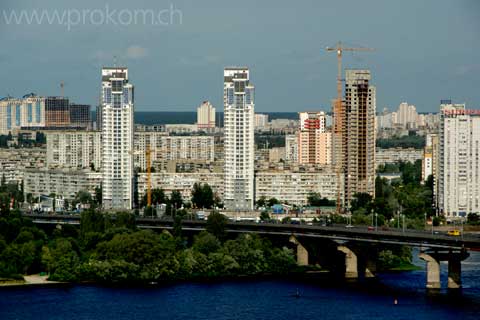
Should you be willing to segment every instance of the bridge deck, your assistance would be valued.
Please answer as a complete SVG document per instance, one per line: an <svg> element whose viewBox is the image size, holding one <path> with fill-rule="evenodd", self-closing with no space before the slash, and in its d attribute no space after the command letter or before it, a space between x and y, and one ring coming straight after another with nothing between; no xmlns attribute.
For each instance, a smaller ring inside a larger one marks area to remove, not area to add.
<svg viewBox="0 0 480 320"><path fill-rule="evenodd" d="M341 241L352 241L391 244L416 246L430 248L449 249L458 250L463 249L480 251L480 236L466 234L461 236L449 236L445 234L433 234L427 231L407 230L389 229L385 230L379 229L375 231L368 230L366 226L362 226L347 228L344 226L317 226L286 224L235 222L228 222L226 228L226 232L237 233L255 233L265 235L294 235L302 237L317 238L326 238ZM80 224L80 215L55 215L35 214L33 215L25 214L25 216L31 218L34 223L61 224ZM174 222L170 219L137 218L136 221L139 228L160 229L171 229ZM182 225L184 230L199 231L205 229L206 221L198 220L183 220Z"/></svg>

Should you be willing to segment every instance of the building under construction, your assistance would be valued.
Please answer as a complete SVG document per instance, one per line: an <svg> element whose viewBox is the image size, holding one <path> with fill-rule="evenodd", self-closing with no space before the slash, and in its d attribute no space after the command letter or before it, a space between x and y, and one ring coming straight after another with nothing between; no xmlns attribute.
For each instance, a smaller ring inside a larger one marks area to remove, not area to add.
<svg viewBox="0 0 480 320"><path fill-rule="evenodd" d="M357 193L367 193L374 196L375 190L375 122L376 100L376 88L371 85L371 75L369 70L347 70L345 80L345 98L342 118L343 122L344 133L342 137L343 153L343 162L345 189L344 197L345 203L348 208L353 197Z"/></svg>

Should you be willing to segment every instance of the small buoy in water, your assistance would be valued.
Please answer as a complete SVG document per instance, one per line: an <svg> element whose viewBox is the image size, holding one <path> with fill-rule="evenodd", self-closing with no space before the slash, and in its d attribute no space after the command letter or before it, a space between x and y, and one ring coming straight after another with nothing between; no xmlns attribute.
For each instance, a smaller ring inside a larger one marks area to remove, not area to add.
<svg viewBox="0 0 480 320"><path fill-rule="evenodd" d="M398 304L398 300L396 299L394 299L394 305L397 305Z"/></svg>
<svg viewBox="0 0 480 320"><path fill-rule="evenodd" d="M298 288L297 288L295 296L297 298L301 297L300 296L300 294Z"/></svg>

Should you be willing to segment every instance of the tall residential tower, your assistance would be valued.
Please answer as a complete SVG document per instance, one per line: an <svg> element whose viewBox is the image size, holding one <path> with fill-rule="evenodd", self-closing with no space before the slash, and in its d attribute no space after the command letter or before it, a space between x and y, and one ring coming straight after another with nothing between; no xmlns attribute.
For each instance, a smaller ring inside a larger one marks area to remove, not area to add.
<svg viewBox="0 0 480 320"><path fill-rule="evenodd" d="M212 131L215 129L216 121L216 116L215 109L209 101L204 101L197 109L197 126L199 131Z"/></svg>
<svg viewBox="0 0 480 320"><path fill-rule="evenodd" d="M453 104L449 101L442 101L440 109L439 151L438 178L438 205L439 213L449 218L460 217L464 217L472 213L480 213L480 110L467 110L464 104Z"/></svg>
<svg viewBox="0 0 480 320"><path fill-rule="evenodd" d="M225 143L225 187L224 204L227 209L245 211L252 210L254 206L254 104L254 87L250 81L248 68L226 68L224 71L224 121Z"/></svg>
<svg viewBox="0 0 480 320"><path fill-rule="evenodd" d="M344 126L343 144L344 148L343 161L345 188L345 201L348 206L355 193L367 193L374 196L375 190L375 123L376 101L376 88L370 84L371 75L369 70L350 70L346 69L345 94L345 113L343 118Z"/></svg>
<svg viewBox="0 0 480 320"><path fill-rule="evenodd" d="M128 69L124 67L115 67L111 68L102 68L102 143L103 197L102 203L105 209L131 209L133 198L133 156L134 104L134 89L128 78Z"/></svg>

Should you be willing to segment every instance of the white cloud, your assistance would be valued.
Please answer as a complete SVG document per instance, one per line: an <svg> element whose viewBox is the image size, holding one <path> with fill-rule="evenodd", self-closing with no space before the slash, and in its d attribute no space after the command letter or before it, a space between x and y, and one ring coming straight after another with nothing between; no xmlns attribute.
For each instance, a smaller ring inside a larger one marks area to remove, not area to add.
<svg viewBox="0 0 480 320"><path fill-rule="evenodd" d="M126 51L126 57L132 59L140 59L146 57L148 54L148 50L145 48L137 45L133 45L133 46L128 47Z"/></svg>

